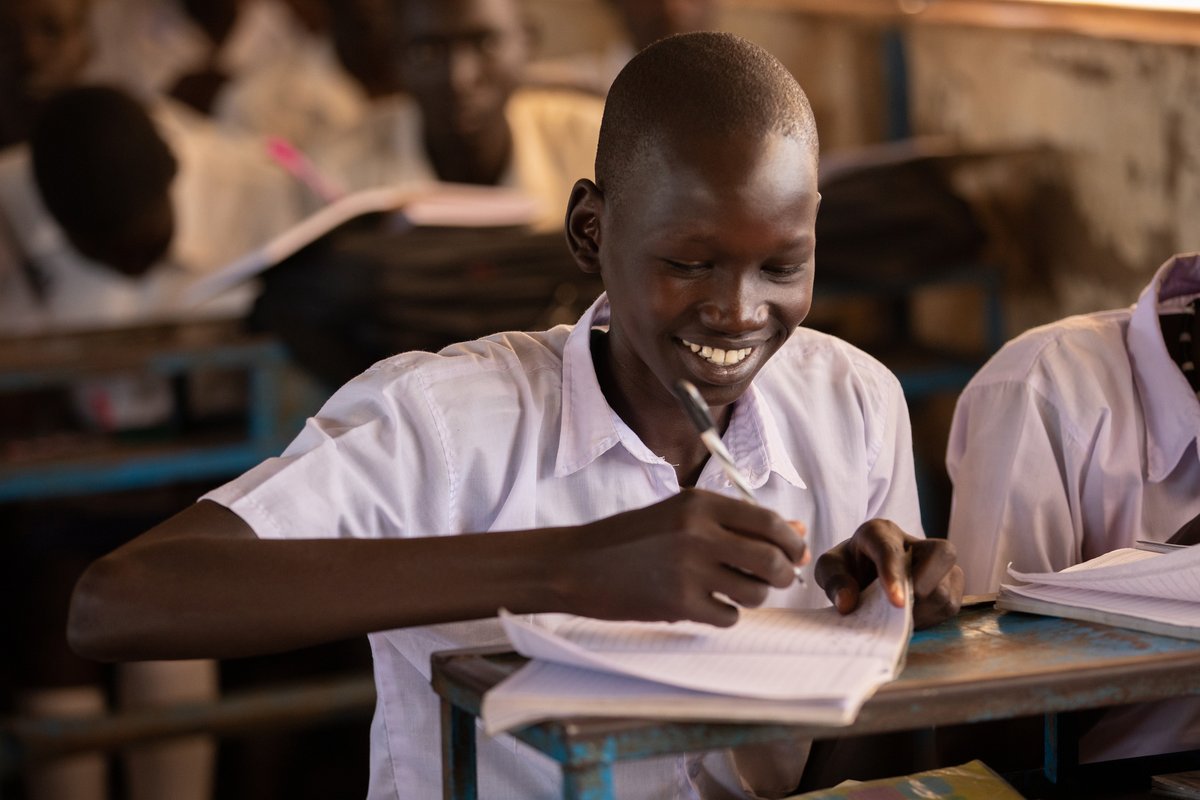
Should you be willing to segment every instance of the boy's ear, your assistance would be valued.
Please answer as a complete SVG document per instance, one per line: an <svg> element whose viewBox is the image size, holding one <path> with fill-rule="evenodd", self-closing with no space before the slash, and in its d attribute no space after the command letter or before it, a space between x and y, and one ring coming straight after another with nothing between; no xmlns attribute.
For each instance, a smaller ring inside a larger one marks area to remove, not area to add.
<svg viewBox="0 0 1200 800"><path fill-rule="evenodd" d="M565 224L568 247L577 264L585 273L596 274L600 272L599 252L601 241L601 228L600 221L604 205L604 196L595 183L587 179L580 179L574 184L568 204Z"/></svg>

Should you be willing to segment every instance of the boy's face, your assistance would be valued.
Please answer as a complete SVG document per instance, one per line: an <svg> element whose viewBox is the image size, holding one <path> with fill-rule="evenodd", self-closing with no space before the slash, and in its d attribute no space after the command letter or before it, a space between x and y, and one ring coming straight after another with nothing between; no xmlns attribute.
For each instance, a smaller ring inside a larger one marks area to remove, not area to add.
<svg viewBox="0 0 1200 800"><path fill-rule="evenodd" d="M436 135L472 136L504 124L504 108L519 79L527 57L527 39L515 0L405 0L401 4L401 60L404 83L420 105L427 126Z"/></svg>
<svg viewBox="0 0 1200 800"><path fill-rule="evenodd" d="M599 267L611 302L610 364L615 382L628 403L675 403L670 388L681 376L693 382L713 408L725 407L736 400L809 312L814 274L815 222L819 204L816 157L805 143L773 133L754 141L693 141L672 150L651 153L629 169L616 202L600 201L597 231Z"/></svg>
<svg viewBox="0 0 1200 800"><path fill-rule="evenodd" d="M75 82L91 54L91 41L85 0L0 0L0 50L4 68L29 96L43 98Z"/></svg>
<svg viewBox="0 0 1200 800"><path fill-rule="evenodd" d="M159 262L168 252L175 230L175 219L169 195L164 194L161 200L131 218L126 225L113 227L101 233L89 233L67 230L68 239L82 254L123 274L132 277L142 276Z"/></svg>

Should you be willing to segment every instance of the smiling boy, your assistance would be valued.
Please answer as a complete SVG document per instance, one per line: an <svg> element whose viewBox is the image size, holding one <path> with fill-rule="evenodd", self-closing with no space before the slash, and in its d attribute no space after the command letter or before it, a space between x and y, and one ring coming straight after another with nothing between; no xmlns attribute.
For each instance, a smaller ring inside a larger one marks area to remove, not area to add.
<svg viewBox="0 0 1200 800"><path fill-rule="evenodd" d="M594 181L580 180L569 197L567 243L582 269L600 272L608 290L574 327L498 335L433 353L408 353L381 362L339 390L280 458L269 460L93 566L77 587L69 636L80 651L97 658L239 656L370 633L380 697L373 727L371 798L437 796L439 705L427 682L431 651L500 640L495 611L561 611L601 618L735 623L738 605L854 609L860 588L879 575L897 603L906 559L911 557L918 626L955 614L961 598L961 573L947 544L904 534L920 531L907 410L898 383L878 362L834 338L798 328L810 306L814 272L817 142L811 111L795 80L767 52L732 35L701 33L663 39L631 60L608 95ZM802 758L747 775L749 759L716 752L636 762L615 771L619 797L717 797L794 786ZM557 767L504 737L480 741L480 785L486 797L551 797L558 793ZM736 500L669 389L681 376L697 384L762 506ZM810 548L820 554L813 583L796 584L792 566L807 561L804 526Z"/></svg>

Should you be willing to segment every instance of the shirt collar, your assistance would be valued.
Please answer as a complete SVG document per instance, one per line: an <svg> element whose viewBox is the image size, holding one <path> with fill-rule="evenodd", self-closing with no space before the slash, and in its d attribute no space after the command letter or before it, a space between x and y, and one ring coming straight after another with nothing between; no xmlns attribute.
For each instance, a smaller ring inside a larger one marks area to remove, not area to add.
<svg viewBox="0 0 1200 800"><path fill-rule="evenodd" d="M752 384L736 405L724 438L725 443L738 467L747 478L752 488L759 488L765 484L770 472L774 472L795 487L807 489L792 461L770 406L756 386Z"/></svg>
<svg viewBox="0 0 1200 800"><path fill-rule="evenodd" d="M589 464L620 441L620 435L614 420L615 414L610 408L601 391L592 359L590 345L592 329L606 327L609 320L609 307L606 294L602 293L576 324L566 340L563 353L561 424L555 468L555 477L562 477L575 473Z"/></svg>
<svg viewBox="0 0 1200 800"><path fill-rule="evenodd" d="M591 331L608 327L610 310L606 294L602 294L580 319L568 336L563 353L562 408L561 427L554 476L561 477L577 472L616 445L621 444L635 457L648 463L661 463L662 459L648 449L609 406L601 391L591 354ZM747 477L752 487L758 488L766 483L769 472L774 471L794 486L806 488L791 460L774 417L758 389L753 384L735 406L724 440L737 465Z"/></svg>
<svg viewBox="0 0 1200 800"><path fill-rule="evenodd" d="M1127 335L1131 364L1144 412L1147 448L1146 474L1149 481L1158 482L1166 478L1179 462L1188 447L1200 433L1200 404L1183 374L1167 352L1159 321L1159 313L1185 296L1200 294L1200 252L1174 256L1161 266L1150 283L1142 292L1133 311Z"/></svg>

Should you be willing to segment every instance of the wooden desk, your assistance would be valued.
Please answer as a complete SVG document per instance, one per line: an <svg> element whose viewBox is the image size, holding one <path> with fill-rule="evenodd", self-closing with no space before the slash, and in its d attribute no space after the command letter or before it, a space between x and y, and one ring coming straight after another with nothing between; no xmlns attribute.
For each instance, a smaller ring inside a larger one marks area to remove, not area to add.
<svg viewBox="0 0 1200 800"><path fill-rule="evenodd" d="M966 610L955 619L913 636L906 665L899 679L881 688L863 707L854 725L844 728L716 723L681 723L610 719L573 719L545 722L513 732L516 737L562 764L565 798L611 798L613 764L620 760L727 747L794 736L815 738L892 731L1047 714L1047 734L1055 733L1054 715L1063 712L1200 693L1200 643L1063 619L999 612L987 606ZM433 655L432 686L442 699L444 797L475 798L475 722L484 692L525 663L521 656L493 648L445 652ZM1051 734L1047 740L1045 769L1052 780L1070 771L1071 765L1059 763L1060 745Z"/></svg>

